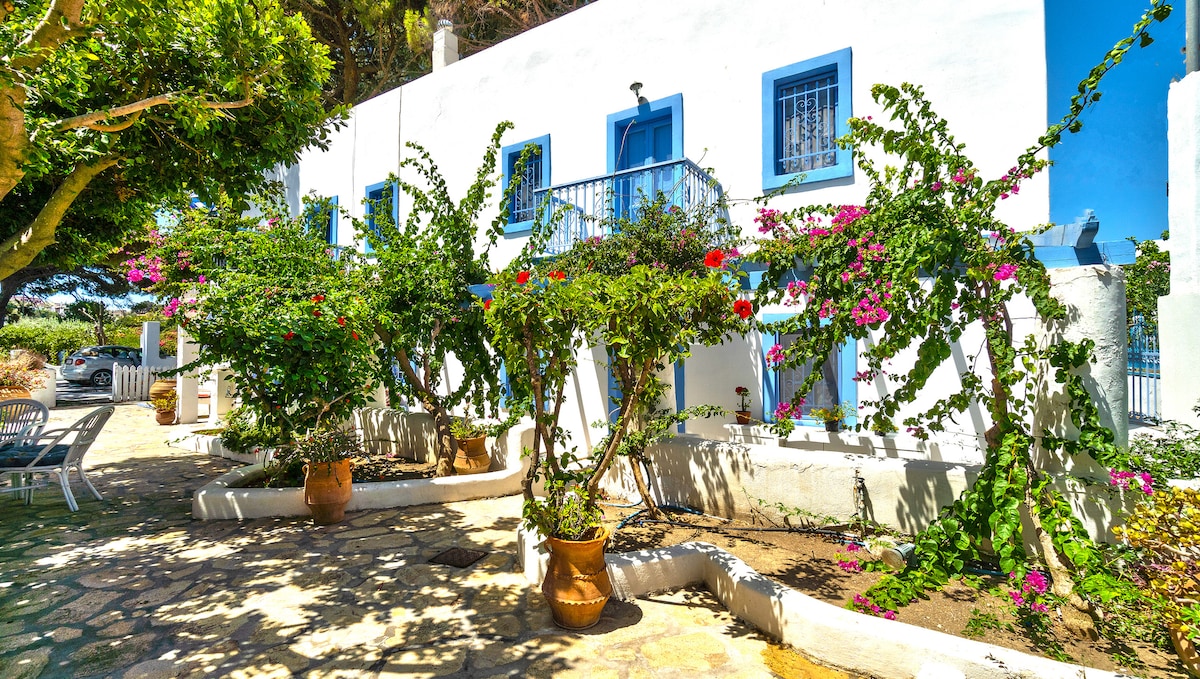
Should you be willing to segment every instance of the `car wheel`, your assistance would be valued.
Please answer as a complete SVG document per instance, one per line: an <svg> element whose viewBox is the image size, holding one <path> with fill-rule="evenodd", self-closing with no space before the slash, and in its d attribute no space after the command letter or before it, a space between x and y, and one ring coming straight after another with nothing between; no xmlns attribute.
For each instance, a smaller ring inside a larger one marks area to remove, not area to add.
<svg viewBox="0 0 1200 679"><path fill-rule="evenodd" d="M101 370L94 373L91 378L91 384L95 387L108 387L112 385L112 372L107 370Z"/></svg>

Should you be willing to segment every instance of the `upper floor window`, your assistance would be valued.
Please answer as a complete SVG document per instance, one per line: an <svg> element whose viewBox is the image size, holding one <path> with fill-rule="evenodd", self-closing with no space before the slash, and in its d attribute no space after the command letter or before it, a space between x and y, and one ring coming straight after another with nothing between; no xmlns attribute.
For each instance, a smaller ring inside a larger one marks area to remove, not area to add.
<svg viewBox="0 0 1200 679"><path fill-rule="evenodd" d="M847 121L851 115L851 49L842 50L770 71L763 75L763 190L779 188L803 175L801 181L805 184L851 176L854 171L850 151L838 149L835 140L849 131Z"/></svg>
<svg viewBox="0 0 1200 679"><path fill-rule="evenodd" d="M310 203L306 205L304 217L308 231L320 234L325 242L331 245L337 245L338 209L338 197L334 196L321 203Z"/></svg>
<svg viewBox="0 0 1200 679"><path fill-rule="evenodd" d="M382 182L366 187L365 210L365 220L368 229L377 237L381 236L381 227L377 220L380 215L391 215L391 223L394 227L398 222L398 187L396 183ZM373 253L373 248L368 238L364 238L363 253Z"/></svg>
<svg viewBox="0 0 1200 679"><path fill-rule="evenodd" d="M550 139L549 134L523 142L503 147L501 156L503 165L502 190L506 190L515 177L516 181L510 201L508 223L505 228L505 234L527 233L531 230L538 206L544 195L543 190L550 187ZM517 164L526 146L531 147L523 168L517 177Z"/></svg>

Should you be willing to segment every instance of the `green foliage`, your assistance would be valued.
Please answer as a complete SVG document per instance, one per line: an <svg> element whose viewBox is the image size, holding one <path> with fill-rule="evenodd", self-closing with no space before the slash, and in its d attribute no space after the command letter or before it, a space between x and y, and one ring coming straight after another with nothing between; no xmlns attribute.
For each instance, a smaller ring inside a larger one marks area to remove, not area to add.
<svg viewBox="0 0 1200 679"><path fill-rule="evenodd" d="M182 370L227 364L232 370L236 394L262 425L294 435L347 419L354 408L363 405L374 374L370 313L359 292L347 283L347 258L333 260L324 241L308 231L304 217L293 220L273 216L263 228L226 205L208 211L185 210L178 225L160 236L149 254L160 261L165 279L153 288L167 299L168 314L182 316L180 323L200 346L198 358Z"/></svg>
<svg viewBox="0 0 1200 679"><path fill-rule="evenodd" d="M1163 424L1161 435L1138 434L1131 437L1128 458L1115 466L1132 471L1149 473L1154 480L1155 486L1161 488L1168 479L1192 479L1200 476L1200 431L1183 423L1169 421Z"/></svg>
<svg viewBox="0 0 1200 679"><path fill-rule="evenodd" d="M87 323L60 321L56 319L39 318L37 319L23 319L13 324L9 324L0 329L0 348L7 350L22 348L30 350L49 357L56 357L60 351L70 352L93 343L94 339L94 329Z"/></svg>
<svg viewBox="0 0 1200 679"><path fill-rule="evenodd" d="M1162 251L1155 241L1139 241L1131 238L1137 249L1136 263L1122 266L1126 276L1127 322L1132 328L1137 317L1142 318L1148 332L1153 332L1157 326L1158 318L1158 298L1170 293L1170 253ZM1163 232L1163 240L1168 239L1168 232Z"/></svg>
<svg viewBox="0 0 1200 679"><path fill-rule="evenodd" d="M150 405L157 411L166 411L175 412L178 402L178 393L173 389L162 396L150 399Z"/></svg>
<svg viewBox="0 0 1200 679"><path fill-rule="evenodd" d="M826 423L835 422L840 422L850 414L854 414L855 410L848 401L829 408L812 408L810 412L811 416Z"/></svg>
<svg viewBox="0 0 1200 679"><path fill-rule="evenodd" d="M983 330L984 352L968 358L957 392L947 394L904 423L920 438L939 431L977 403L990 415L986 456L977 481L915 538L917 563L898 575L885 577L867 593L875 606L898 607L961 574L969 560L995 559L1004 571L1017 571L1026 561L1022 511L1032 514L1051 575L1067 591L1096 597L1113 588L1102 558L1066 502L1031 461L1035 446L1072 455L1088 454L1104 465L1120 459L1111 434L1103 426L1076 370L1090 360L1092 342L1057 342L1043 349L1033 337L1015 337L1009 303L1019 294L1030 299L1041 322L1051 324L1065 319L1065 309L1050 296L1048 277L1028 240L995 219L995 204L1019 194L1022 183L1047 166L1039 154L1060 142L1063 131L1078 132L1082 110L1099 99L1098 83L1155 21L1164 20L1171 6L1154 0L1128 39L1121 41L1081 84L1067 115L1018 158L1015 166L996 179L984 179L933 109L919 86L874 86L871 95L887 111L890 122L851 118L849 135L837 143L852 152L871 188L863 205L819 205L786 213L764 207L756 220L768 238L760 241L753 258L768 264L768 273L758 291L760 302L797 306L797 314L767 329L802 337L780 356L782 369L822 361L846 341L868 340L863 355L868 367L856 379L869 382L886 373L889 391L879 399L863 401L871 428L881 427L925 389L932 374L952 356L954 346L968 330ZM1032 430L1039 372L1047 362L1070 397L1072 422L1081 432L1071 440ZM783 273L800 264L806 274L783 291L773 287ZM812 370L789 407L798 408L821 375ZM899 372L891 361L901 354L916 356L911 367ZM1082 600L1070 599L1071 607L1088 608Z"/></svg>
<svg viewBox="0 0 1200 679"><path fill-rule="evenodd" d="M288 452L307 462L334 462L361 456L365 454L355 432L335 428L325 427L308 433L295 441Z"/></svg>
<svg viewBox="0 0 1200 679"><path fill-rule="evenodd" d="M407 144L417 155L400 163L401 176L389 179L407 199L408 213L401 216L401 224L392 224L390 204L373 206L375 231L359 223L359 229L373 249L374 260L352 272L370 313L377 344L379 375L394 398L402 394L419 401L434 416L439 435L439 474L450 474L454 451L450 444L450 412L470 399L482 399L493 411L500 395L499 362L489 344L482 308L468 286L485 283L489 275L488 252L504 229L505 208L492 224L481 250L477 250L480 214L490 200L502 135L512 124L503 122L496 128L474 180L460 200L455 201L431 156L419 144ZM449 389L443 389L444 368L450 355L462 366L463 379ZM415 174L416 182L404 177Z"/></svg>
<svg viewBox="0 0 1200 679"><path fill-rule="evenodd" d="M0 78L0 117L19 121L20 125L0 148L0 210L5 230L0 236L9 239L33 225L35 238L0 257L0 276L6 277L32 261L39 251L56 240L55 229L72 213L67 208L82 195L71 226L72 258L98 247L89 234L107 234L99 243L106 254L114 242L110 233L144 225L151 211L164 200L196 194L209 201L221 190L239 196L263 184L262 172L276 165L296 162L300 148L326 144L328 116L321 103L321 88L330 66L325 48L316 42L301 17L286 15L274 0L250 4L236 0L165 0L153 3L130 0L83 4L83 12L47 15L48 0L20 3L0 26L0 52L6 55L6 75ZM94 180L101 190L92 202L81 190ZM49 199L58 190L65 203ZM83 215L96 214L95 225Z"/></svg>
<svg viewBox="0 0 1200 679"><path fill-rule="evenodd" d="M975 638L986 638L994 631L1012 631L1011 624L1001 622L995 614L991 613L985 613L976 608L972 610L972 614L965 627L962 632L963 636Z"/></svg>
<svg viewBox="0 0 1200 679"><path fill-rule="evenodd" d="M287 438L280 427L255 419L254 409L244 406L238 406L228 413L225 426L220 435L222 444L230 450L245 454L250 453L259 448L280 446L286 442Z"/></svg>
<svg viewBox="0 0 1200 679"><path fill-rule="evenodd" d="M1200 592L1200 490L1169 488L1155 493L1139 503L1123 527L1114 528L1114 534L1127 541L1137 551L1136 572L1148 586L1151 593L1160 603L1168 623L1176 626L1191 639L1200 639L1200 608L1197 603Z"/></svg>

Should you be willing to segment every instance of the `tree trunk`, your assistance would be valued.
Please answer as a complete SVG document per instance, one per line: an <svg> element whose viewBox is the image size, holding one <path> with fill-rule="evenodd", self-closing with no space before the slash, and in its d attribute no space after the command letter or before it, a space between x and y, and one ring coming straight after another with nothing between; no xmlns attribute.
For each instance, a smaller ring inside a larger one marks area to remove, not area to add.
<svg viewBox="0 0 1200 679"><path fill-rule="evenodd" d="M643 503L645 510L653 520L662 520L664 515L651 496L643 474L641 470L641 460L640 456L630 455L628 458L634 479Z"/></svg>
<svg viewBox="0 0 1200 679"><path fill-rule="evenodd" d="M1033 525L1036 537L1051 575L1052 592L1056 595L1064 598L1069 604L1060 610L1065 626L1076 636L1096 641L1099 637L1094 621L1097 614L1093 607L1075 592L1075 582L1070 570L1060 557L1053 543L1052 538L1041 522L1031 487L1036 472L1030 464L1026 469L1029 480L1025 492L1025 504Z"/></svg>

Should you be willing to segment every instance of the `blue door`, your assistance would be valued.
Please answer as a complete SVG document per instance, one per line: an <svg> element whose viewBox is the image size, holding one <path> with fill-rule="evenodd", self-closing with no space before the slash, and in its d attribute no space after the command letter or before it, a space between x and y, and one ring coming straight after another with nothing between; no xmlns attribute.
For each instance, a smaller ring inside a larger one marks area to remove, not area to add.
<svg viewBox="0 0 1200 679"><path fill-rule="evenodd" d="M653 198L658 191L669 191L671 186L672 168L660 168L639 172L621 172L666 161L672 160L672 120L669 114L646 120L635 119L618 127L619 143L616 167L617 175L614 181L614 209L619 217L634 217L631 212L643 197L648 200Z"/></svg>

